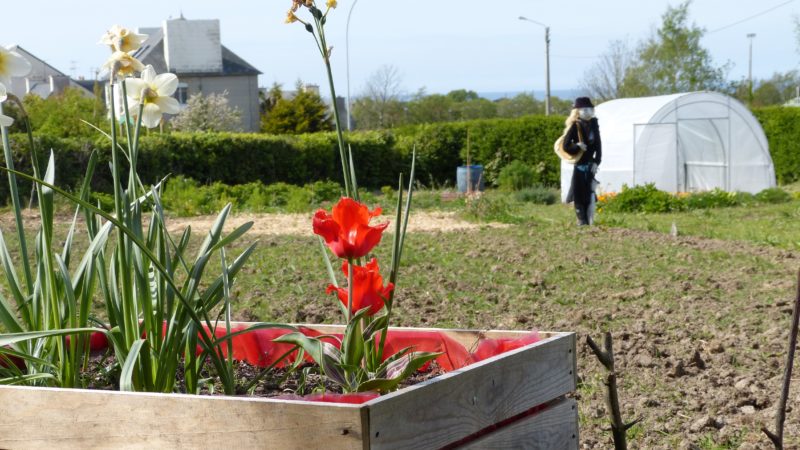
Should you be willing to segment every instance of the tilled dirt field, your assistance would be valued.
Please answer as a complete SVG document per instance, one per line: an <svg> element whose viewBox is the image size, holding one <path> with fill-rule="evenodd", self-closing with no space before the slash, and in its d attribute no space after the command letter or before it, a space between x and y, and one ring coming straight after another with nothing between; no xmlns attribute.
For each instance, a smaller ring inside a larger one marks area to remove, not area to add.
<svg viewBox="0 0 800 450"><path fill-rule="evenodd" d="M562 330L579 332L579 400L581 420L581 448L612 448L604 400L603 369L584 342L588 332L599 342L604 331L611 330L614 338L621 400L626 421L641 417L641 423L630 430L630 448L666 449L681 448L772 448L759 427L772 428L783 372L791 308L800 257L798 253L744 243L688 237L672 237L657 233L609 228L580 229L547 223L500 228L482 227L461 229L457 233L437 231L417 233L408 238L407 264L399 283L396 308L398 325ZM259 285L242 301L252 307L244 318L290 320L315 323L339 321L334 303L323 300L288 304L282 300L298 294L273 292L281 287L284 279L304 294L323 291L324 277L299 275L276 266L262 266L258 270L279 273L269 286ZM800 400L796 385L790 400L786 431L787 449L800 447L800 416L790 408ZM265 242L271 253L263 261L281 259L281 248L300 249L304 244L291 237L278 237ZM273 296L274 302L260 301Z"/></svg>
<svg viewBox="0 0 800 450"><path fill-rule="evenodd" d="M582 229L551 221L511 226L478 225L461 221L446 212L413 215L396 300L395 325L576 331L579 335L578 368L581 448L612 448L602 382L603 370L584 342L588 332L599 342L605 330L613 333L624 419L643 418L630 432L630 448L666 449L773 448L759 429L765 425L772 429L783 372L792 304L800 260L800 253L746 243L601 227ZM318 249L309 243L309 216L236 216L234 221L255 220L255 226L245 239L262 241L237 282L238 319L327 323L341 321L335 303L323 295L327 281L318 259ZM786 429L786 448L800 448L800 411L793 409L800 401L796 379L789 401ZM211 224L211 217L174 220L172 226L190 225L198 231ZM4 231L12 223L3 216Z"/></svg>

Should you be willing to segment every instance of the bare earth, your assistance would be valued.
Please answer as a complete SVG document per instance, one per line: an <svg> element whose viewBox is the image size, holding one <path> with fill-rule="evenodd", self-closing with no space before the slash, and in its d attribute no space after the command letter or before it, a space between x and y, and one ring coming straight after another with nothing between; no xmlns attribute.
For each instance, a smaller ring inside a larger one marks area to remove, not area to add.
<svg viewBox="0 0 800 450"><path fill-rule="evenodd" d="M263 235L312 235L311 214L241 214L229 218L226 222L225 230L229 231L247 222L253 221L253 226L248 233ZM448 232L470 230L486 227L507 227L508 225L499 223L479 224L464 221L456 217L454 213L446 212L412 212L408 227L408 232ZM209 229L215 220L215 216L198 216L198 217L171 218L168 223L171 232L178 232L189 226L194 230L204 230ZM371 224L393 222L394 217L382 216L372 220Z"/></svg>

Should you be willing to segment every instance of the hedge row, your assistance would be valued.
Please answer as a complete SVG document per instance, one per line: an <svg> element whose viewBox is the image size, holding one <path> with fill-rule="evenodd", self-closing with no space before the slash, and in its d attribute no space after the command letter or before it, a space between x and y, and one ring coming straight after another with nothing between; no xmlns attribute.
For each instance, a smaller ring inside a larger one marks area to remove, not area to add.
<svg viewBox="0 0 800 450"><path fill-rule="evenodd" d="M399 172L408 172L411 151L417 150L417 179L427 185L454 184L457 167L466 163L468 150L471 163L484 165L488 181L494 181L502 168L511 161L519 160L536 169L540 183L550 186L559 185L559 161L553 154L552 145L563 129L563 116L531 116L517 119L497 119L418 125L385 132L356 132L347 138L353 150L359 186L376 189L386 185L395 186ZM219 182L234 185L257 181L267 184L283 182L299 185L320 180L341 180L341 166L334 132L294 136L278 136L259 134L206 133L146 134L141 140L140 174L145 182L152 183L169 174L180 174L204 183ZM68 188L78 186L82 180L85 164L93 150L100 152L101 162L93 180L93 188L105 192L111 192L110 157L110 145L104 137L91 141L36 135L37 149L42 152L40 159L45 162L46 152L53 148L57 161L57 183ZM767 134L779 184L800 180L800 108L773 107L753 111ZM30 158L26 136L14 135L12 139L16 167L30 174ZM8 201L7 183L0 182L0 201ZM23 187L23 192L29 192L30 185Z"/></svg>
<svg viewBox="0 0 800 450"><path fill-rule="evenodd" d="M769 107L752 111L760 123L766 135L775 170L776 177L779 184L786 184L800 180L800 108L792 107Z"/></svg>

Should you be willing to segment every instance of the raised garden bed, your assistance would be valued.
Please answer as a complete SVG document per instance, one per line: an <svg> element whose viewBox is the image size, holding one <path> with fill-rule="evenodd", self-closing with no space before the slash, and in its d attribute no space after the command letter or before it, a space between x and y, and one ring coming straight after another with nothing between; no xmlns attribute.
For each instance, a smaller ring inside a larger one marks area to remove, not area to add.
<svg viewBox="0 0 800 450"><path fill-rule="evenodd" d="M0 386L0 403L3 407L3 419L0 423L0 448L237 448L296 448L363 449L396 448L513 448L578 449L578 417L574 399L567 397L576 387L575 333L540 332L538 342L498 355L361 404L329 403L244 397L203 396L5 386ZM474 348L479 338L520 338L527 332L412 329L445 334L468 348ZM310 325L323 333L342 332L339 326Z"/></svg>

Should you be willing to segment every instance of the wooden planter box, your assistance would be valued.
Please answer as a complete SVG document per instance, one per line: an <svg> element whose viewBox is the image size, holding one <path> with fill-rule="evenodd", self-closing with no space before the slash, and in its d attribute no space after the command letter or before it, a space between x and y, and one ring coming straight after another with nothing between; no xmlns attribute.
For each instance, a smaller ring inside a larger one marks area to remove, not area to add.
<svg viewBox="0 0 800 450"><path fill-rule="evenodd" d="M575 400L567 397L576 387L575 333L540 333L541 341L488 359L358 405L237 397L179 395L7 386L0 386L0 448L224 448L233 449L254 448L299 449L494 448L578 449L578 416ZM521 332L445 330L447 334L471 349L479 337L514 338L526 334ZM324 332L341 332L341 326L311 326Z"/></svg>

